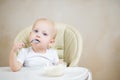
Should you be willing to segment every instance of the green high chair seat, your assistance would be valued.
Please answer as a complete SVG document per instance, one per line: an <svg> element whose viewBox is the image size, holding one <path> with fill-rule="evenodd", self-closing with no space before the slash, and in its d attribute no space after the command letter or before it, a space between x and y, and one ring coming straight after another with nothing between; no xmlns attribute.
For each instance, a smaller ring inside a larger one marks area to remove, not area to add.
<svg viewBox="0 0 120 80"><path fill-rule="evenodd" d="M67 66L78 66L80 57L81 56L83 43L82 42L82 38L79 31L76 29L75 28L75 27L65 24L59 23L55 23L55 26L57 30L57 34L55 39L55 43L54 46L51 47L54 48L58 50L59 58L64 60L67 64ZM32 28L32 26L28 27L21 31L16 37L14 42L23 42L25 43L25 47L29 47L30 45L28 38L31 30Z"/></svg>

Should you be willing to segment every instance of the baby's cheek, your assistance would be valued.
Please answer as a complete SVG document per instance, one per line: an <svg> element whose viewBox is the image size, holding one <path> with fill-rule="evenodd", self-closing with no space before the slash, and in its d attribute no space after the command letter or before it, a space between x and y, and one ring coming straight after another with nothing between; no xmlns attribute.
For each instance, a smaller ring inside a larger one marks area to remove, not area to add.
<svg viewBox="0 0 120 80"><path fill-rule="evenodd" d="M30 42L34 37L34 35L30 35L29 38Z"/></svg>

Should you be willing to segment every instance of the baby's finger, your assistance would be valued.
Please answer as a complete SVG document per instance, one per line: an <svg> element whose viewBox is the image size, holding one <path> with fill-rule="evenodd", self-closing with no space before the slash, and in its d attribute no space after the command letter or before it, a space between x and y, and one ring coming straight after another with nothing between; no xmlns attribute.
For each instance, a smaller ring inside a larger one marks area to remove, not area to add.
<svg viewBox="0 0 120 80"><path fill-rule="evenodd" d="M24 47L24 43L19 43L18 46L19 50L20 49Z"/></svg>
<svg viewBox="0 0 120 80"><path fill-rule="evenodd" d="M22 47L26 46L25 45L22 41L19 45Z"/></svg>

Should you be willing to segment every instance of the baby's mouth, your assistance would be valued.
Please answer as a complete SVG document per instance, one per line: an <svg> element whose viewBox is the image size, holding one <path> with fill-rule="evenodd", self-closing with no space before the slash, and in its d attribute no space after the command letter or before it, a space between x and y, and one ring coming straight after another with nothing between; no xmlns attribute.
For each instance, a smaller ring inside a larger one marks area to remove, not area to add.
<svg viewBox="0 0 120 80"><path fill-rule="evenodd" d="M31 39L31 43L34 43L37 44L41 42L37 39L33 39L32 41Z"/></svg>

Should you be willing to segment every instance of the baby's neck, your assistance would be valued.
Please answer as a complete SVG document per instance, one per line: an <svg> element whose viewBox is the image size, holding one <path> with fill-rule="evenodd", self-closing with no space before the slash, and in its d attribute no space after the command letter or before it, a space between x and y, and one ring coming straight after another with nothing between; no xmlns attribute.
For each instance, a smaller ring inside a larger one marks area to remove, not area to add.
<svg viewBox="0 0 120 80"><path fill-rule="evenodd" d="M36 53L46 53L46 50L48 49L38 48L32 47L33 51Z"/></svg>

